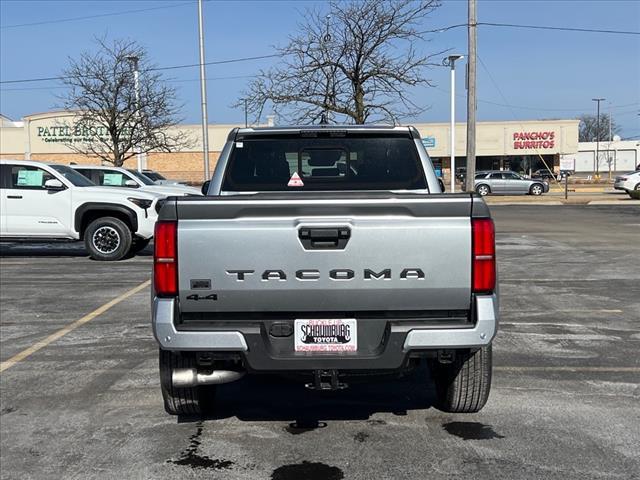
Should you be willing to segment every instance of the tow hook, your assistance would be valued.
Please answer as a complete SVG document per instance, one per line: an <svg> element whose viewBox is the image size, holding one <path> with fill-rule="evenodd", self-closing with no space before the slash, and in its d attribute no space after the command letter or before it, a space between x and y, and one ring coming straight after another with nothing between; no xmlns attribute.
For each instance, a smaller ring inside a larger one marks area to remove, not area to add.
<svg viewBox="0 0 640 480"><path fill-rule="evenodd" d="M311 390L328 391L342 390L348 388L348 384L339 381L337 370L314 370L314 382L305 384L305 387Z"/></svg>

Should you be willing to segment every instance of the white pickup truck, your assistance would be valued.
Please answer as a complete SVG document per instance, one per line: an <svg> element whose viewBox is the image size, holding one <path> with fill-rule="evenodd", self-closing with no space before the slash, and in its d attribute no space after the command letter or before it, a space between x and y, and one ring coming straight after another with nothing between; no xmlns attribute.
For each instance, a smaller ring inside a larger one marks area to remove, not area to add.
<svg viewBox="0 0 640 480"><path fill-rule="evenodd" d="M1 160L0 165L0 241L83 240L90 256L97 260L118 260L145 247L153 236L157 214L166 195L151 192L121 188L109 188L99 187L68 166L21 160Z"/></svg>
<svg viewBox="0 0 640 480"><path fill-rule="evenodd" d="M109 166L81 165L71 165L71 167L86 177L98 186L134 188L167 196L202 196L200 189L186 185L178 184L157 184L143 173L134 170L121 167Z"/></svg>

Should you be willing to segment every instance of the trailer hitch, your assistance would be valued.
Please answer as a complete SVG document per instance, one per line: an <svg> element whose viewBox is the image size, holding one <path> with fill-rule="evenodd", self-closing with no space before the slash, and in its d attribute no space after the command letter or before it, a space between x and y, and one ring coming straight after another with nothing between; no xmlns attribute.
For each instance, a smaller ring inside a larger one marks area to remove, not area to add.
<svg viewBox="0 0 640 480"><path fill-rule="evenodd" d="M314 382L305 384L306 388L311 390L328 391L342 390L348 388L348 384L339 381L337 370L316 370L313 372L314 376Z"/></svg>

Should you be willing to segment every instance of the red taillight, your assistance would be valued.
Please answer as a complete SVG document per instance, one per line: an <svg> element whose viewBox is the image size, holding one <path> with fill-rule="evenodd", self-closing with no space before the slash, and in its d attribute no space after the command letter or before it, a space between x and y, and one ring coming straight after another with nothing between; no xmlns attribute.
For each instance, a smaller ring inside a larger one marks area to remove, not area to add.
<svg viewBox="0 0 640 480"><path fill-rule="evenodd" d="M472 293L490 293L494 291L496 282L495 239L494 224L492 220L487 218L472 219Z"/></svg>
<svg viewBox="0 0 640 480"><path fill-rule="evenodd" d="M176 296L178 291L177 238L177 222L173 221L158 221L155 226L154 241L154 283L155 291L158 296Z"/></svg>

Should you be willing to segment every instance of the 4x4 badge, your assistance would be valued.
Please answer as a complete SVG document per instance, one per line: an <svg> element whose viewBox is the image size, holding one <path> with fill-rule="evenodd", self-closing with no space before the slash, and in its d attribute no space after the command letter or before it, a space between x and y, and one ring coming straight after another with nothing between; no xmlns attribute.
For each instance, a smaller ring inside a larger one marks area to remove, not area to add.
<svg viewBox="0 0 640 480"><path fill-rule="evenodd" d="M187 300L192 300L196 301L203 300L217 301L217 294L210 294L205 296L201 296L197 294L191 294L186 297Z"/></svg>

